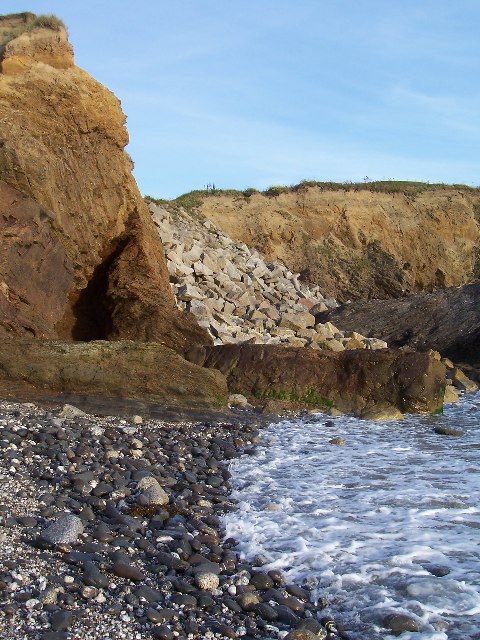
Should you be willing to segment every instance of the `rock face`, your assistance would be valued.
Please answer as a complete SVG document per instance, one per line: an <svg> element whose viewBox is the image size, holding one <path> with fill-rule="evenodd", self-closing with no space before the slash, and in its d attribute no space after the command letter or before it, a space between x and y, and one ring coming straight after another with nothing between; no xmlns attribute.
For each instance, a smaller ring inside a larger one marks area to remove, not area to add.
<svg viewBox="0 0 480 640"><path fill-rule="evenodd" d="M334 190L317 186L300 185L276 196L266 196L256 192L249 197L212 194L204 198L197 210L234 239L254 247L269 259L279 259L292 271L301 273L303 279L319 285L323 294L344 301L349 299L398 297L406 294L465 284L476 278L479 272L478 251L479 237L480 189L421 185L409 190L399 183L398 192L382 193L364 184L361 190L347 186ZM394 191L396 185L387 183L386 190Z"/></svg>
<svg viewBox="0 0 480 640"><path fill-rule="evenodd" d="M455 361L476 364L480 363L480 282L462 287L450 288L428 294L419 294L395 300L381 300L361 301L341 306L333 311L317 314L317 321L322 322L331 321L344 331L357 330L387 341L389 346L396 347L407 345L423 351L432 349Z"/></svg>
<svg viewBox="0 0 480 640"><path fill-rule="evenodd" d="M255 250L242 243L237 243L207 220L190 215L181 207L171 207L169 211L150 202L149 207L165 248L170 281L179 307L194 314L200 325L208 331L216 344L230 344L248 342L259 344L281 344L291 346L306 346L316 349L323 348L334 351L349 349L373 349L384 348L388 345L383 341L368 338L355 332L343 333L331 323L315 324L314 313L339 306L335 299L325 299L317 285L310 285L302 281L279 261L267 261Z"/></svg>
<svg viewBox="0 0 480 640"><path fill-rule="evenodd" d="M55 218L53 214L34 201L4 182L0 181L0 236L1 240L0 267L0 329L18 335L45 337L52 335L55 323L64 311L64 307L73 279L74 269L72 261L67 257L64 247L55 230Z"/></svg>
<svg viewBox="0 0 480 640"><path fill-rule="evenodd" d="M114 342L94 341L87 343L66 343L38 340L21 340L17 339L3 339L0 354L0 390L16 383L20 389L24 386L61 392L146 400L170 406L214 408L226 404L227 390L224 376L217 371L204 369L185 360L172 350L156 343L144 343L125 341Z"/></svg>
<svg viewBox="0 0 480 640"><path fill-rule="evenodd" d="M59 69L66 69L73 66L73 50L68 40L66 31L60 24L54 29L37 29L30 31L25 30L22 34L22 29L31 27L35 22L36 15L26 12L3 17L0 24L0 46L2 50L0 57L0 69L3 74L10 75L17 75L33 64L40 62ZM18 32L18 37L12 37Z"/></svg>
<svg viewBox="0 0 480 640"><path fill-rule="evenodd" d="M255 399L283 399L297 401L314 406L334 406L342 411L360 414L369 408L379 406L394 406L402 412L433 412L442 407L445 384L445 366L425 353L405 352L387 350L369 351L345 351L337 353L298 348L252 345L209 346L205 351L205 366L216 368L226 376L229 389Z"/></svg>
<svg viewBox="0 0 480 640"><path fill-rule="evenodd" d="M0 201L1 213L0 332L69 339L132 339L160 341L180 351L195 343L210 343L211 339L191 315L178 311L171 291L162 247L148 211L131 174L131 161L123 149L128 141L124 115L116 97L82 70L74 66L72 51L63 28L37 28L18 34L18 29L33 19L31 14L0 18L0 48L1 62L0 85ZM43 270L42 277L26 277L37 269ZM13 27L17 36L5 43ZM54 272L56 283L46 275Z"/></svg>

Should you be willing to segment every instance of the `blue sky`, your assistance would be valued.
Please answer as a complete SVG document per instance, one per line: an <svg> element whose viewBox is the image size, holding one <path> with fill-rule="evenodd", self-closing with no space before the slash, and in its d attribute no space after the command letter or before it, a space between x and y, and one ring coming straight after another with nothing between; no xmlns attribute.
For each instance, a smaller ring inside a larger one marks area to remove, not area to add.
<svg viewBox="0 0 480 640"><path fill-rule="evenodd" d="M137 0L34 1L2 0L2 14L27 10L37 13L55 13L67 23L77 63L121 98L130 136L129 152L135 163L135 175L142 193L158 197L173 197L213 182L219 188L265 188L274 184L294 184L303 179L329 180L400 179L480 185L480 0L248 0Z"/></svg>

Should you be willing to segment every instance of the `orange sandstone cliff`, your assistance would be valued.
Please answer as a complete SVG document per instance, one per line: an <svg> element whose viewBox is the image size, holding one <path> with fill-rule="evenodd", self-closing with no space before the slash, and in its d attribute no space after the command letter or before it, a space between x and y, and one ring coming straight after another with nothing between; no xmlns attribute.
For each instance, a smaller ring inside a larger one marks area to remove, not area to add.
<svg viewBox="0 0 480 640"><path fill-rule="evenodd" d="M301 184L292 188L278 188L274 195L222 192L198 195L197 210L233 238L255 247L269 258L282 260L292 271L300 272L305 280L319 284L323 293L344 301L348 299L400 297L407 294L465 284L478 278L480 273L479 247L480 237L480 188L391 182L356 185Z"/></svg>
<svg viewBox="0 0 480 640"><path fill-rule="evenodd" d="M178 311L170 287L162 246L131 172L131 162L124 150L129 138L119 100L103 86L74 64L72 49L62 24L51 27L35 26L35 15L28 14L0 17L0 334L81 340L102 339L125 339L159 341L181 352L193 344L210 344L210 338L191 315Z"/></svg>

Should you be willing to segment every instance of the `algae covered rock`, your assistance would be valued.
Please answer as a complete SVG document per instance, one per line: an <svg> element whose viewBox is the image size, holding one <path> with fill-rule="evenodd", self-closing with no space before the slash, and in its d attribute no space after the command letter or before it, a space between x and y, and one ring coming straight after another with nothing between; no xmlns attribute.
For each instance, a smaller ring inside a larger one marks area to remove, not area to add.
<svg viewBox="0 0 480 640"><path fill-rule="evenodd" d="M228 397L225 377L219 372L202 368L185 360L177 353L161 344L124 341L113 342L97 341L86 343L67 343L46 341L3 339L0 354L0 387L14 383L32 388L71 393L147 400L168 406L197 407L209 408L225 406Z"/></svg>

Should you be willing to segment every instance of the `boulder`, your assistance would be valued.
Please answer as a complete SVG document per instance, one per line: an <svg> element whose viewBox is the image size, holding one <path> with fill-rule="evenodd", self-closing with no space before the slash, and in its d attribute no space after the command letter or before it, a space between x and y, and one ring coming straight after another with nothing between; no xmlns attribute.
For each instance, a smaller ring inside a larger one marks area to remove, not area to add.
<svg viewBox="0 0 480 640"><path fill-rule="evenodd" d="M286 313L282 316L280 322L278 326L292 329L296 331L315 326L315 319L310 313L306 312L301 312L299 313Z"/></svg>
<svg viewBox="0 0 480 640"><path fill-rule="evenodd" d="M450 373L452 383L454 387L460 391L473 392L478 391L478 385L474 381L470 380L460 368L456 367Z"/></svg>
<svg viewBox="0 0 480 640"><path fill-rule="evenodd" d="M383 622L384 626L391 630L395 635L399 635L405 632L418 632L422 629L416 619L411 615L395 612L386 616Z"/></svg>
<svg viewBox="0 0 480 640"><path fill-rule="evenodd" d="M460 396L458 391L453 385L447 384L445 391L444 398L444 404L451 404L455 403L459 401Z"/></svg>
<svg viewBox="0 0 480 640"><path fill-rule="evenodd" d="M367 409L361 413L361 418L365 420L378 421L392 421L403 420L403 415L398 408L390 405L385 406L375 406Z"/></svg>
<svg viewBox="0 0 480 640"><path fill-rule="evenodd" d="M334 338L329 338L323 343L323 347L328 350L331 351L336 352L340 352L345 350L345 346L343 345L341 341Z"/></svg>
<svg viewBox="0 0 480 640"><path fill-rule="evenodd" d="M359 413L371 407L388 404L403 412L434 412L442 408L445 385L445 366L424 353L406 352L387 350L366 350L334 352L270 345L259 345L243 344L205 347L205 366L218 369L226 376L229 389L234 389L253 402L265 399L297 401L308 406L334 406L341 411Z"/></svg>

